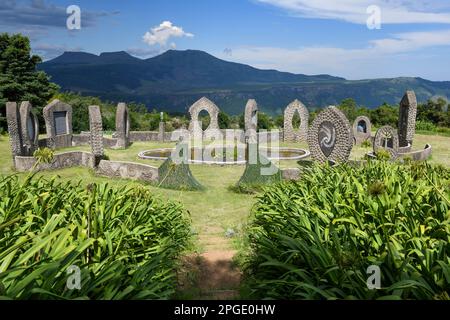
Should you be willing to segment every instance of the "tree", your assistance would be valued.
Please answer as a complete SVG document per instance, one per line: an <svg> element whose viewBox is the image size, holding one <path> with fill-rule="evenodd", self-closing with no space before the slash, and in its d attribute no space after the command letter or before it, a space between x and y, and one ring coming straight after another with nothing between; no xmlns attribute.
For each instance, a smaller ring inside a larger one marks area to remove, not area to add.
<svg viewBox="0 0 450 320"><path fill-rule="evenodd" d="M266 114L262 112L258 112L258 118L257 129L259 130L264 129L268 130L272 128L272 119Z"/></svg>
<svg viewBox="0 0 450 320"><path fill-rule="evenodd" d="M59 88L56 84L50 82L49 77L43 72L36 69L38 63L42 61L40 57L36 55L31 55L30 43L28 38L20 34L10 35L3 32L0 36L0 116L5 116L5 105L7 101L30 101L33 106L41 110L48 102L54 94L56 94ZM38 112L38 116L42 121L42 112ZM4 120L0 125L6 127Z"/></svg>
<svg viewBox="0 0 450 320"><path fill-rule="evenodd" d="M222 129L228 129L230 128L231 120L229 116L229 115L222 111L220 111L218 115L218 120L219 128Z"/></svg>
<svg viewBox="0 0 450 320"><path fill-rule="evenodd" d="M385 103L379 107L370 111L370 118L373 125L380 127L386 125L390 125L394 127L394 128L398 126L398 111L399 113L398 107L394 107L389 105Z"/></svg>
<svg viewBox="0 0 450 320"><path fill-rule="evenodd" d="M350 98L347 98L342 101L338 108L345 114L347 118L351 123L356 119L357 115L357 105L354 99Z"/></svg>

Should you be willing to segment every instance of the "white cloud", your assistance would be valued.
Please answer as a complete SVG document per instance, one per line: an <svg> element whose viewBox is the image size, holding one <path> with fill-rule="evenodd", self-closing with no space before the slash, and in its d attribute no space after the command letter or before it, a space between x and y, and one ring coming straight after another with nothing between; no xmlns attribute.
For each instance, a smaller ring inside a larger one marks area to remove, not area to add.
<svg viewBox="0 0 450 320"><path fill-rule="evenodd" d="M149 31L144 34L143 39L144 42L151 46L158 44L162 47L166 47L169 39L173 38L190 37L194 37L193 33L184 32L183 28L175 26L172 22L168 21L163 21L160 25L153 28ZM169 47L175 48L175 44L172 42Z"/></svg>
<svg viewBox="0 0 450 320"><path fill-rule="evenodd" d="M423 56L418 55L417 51L421 49L438 46L450 48L450 29L432 32L416 32L395 34L390 38L379 39L369 42L366 47L349 49L334 47L303 47L290 49L273 47L243 47L233 48L232 60L238 62L249 64L262 69L273 69L289 72L311 74L329 74L341 76L351 79L355 79L406 75L413 76L419 76L419 74L406 74L410 72L416 72L420 69L425 70L424 76L429 76L437 71L426 65L418 65L411 61L419 61ZM222 59L231 59L223 53L217 53ZM448 68L448 62L442 61L444 69ZM448 78L448 75L443 75L442 78Z"/></svg>
<svg viewBox="0 0 450 320"><path fill-rule="evenodd" d="M333 0L255 0L261 3L272 5L286 10L292 14L300 17L339 20L360 24L366 24L368 17L367 8L372 5L380 6L381 10L381 22L388 24L421 23L433 23L450 24L450 5L448 0L436 0L432 1L424 0L341 0L337 1Z"/></svg>

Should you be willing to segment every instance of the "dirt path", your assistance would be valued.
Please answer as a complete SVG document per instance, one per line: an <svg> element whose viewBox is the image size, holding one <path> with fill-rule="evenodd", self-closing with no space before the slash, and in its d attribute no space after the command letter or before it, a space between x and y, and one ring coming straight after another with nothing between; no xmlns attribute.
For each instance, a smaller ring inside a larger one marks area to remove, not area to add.
<svg viewBox="0 0 450 320"><path fill-rule="evenodd" d="M239 269L233 262L233 258L236 252L234 251L211 251L201 254L196 254L185 257L182 263L182 270L179 279L179 291L181 299L216 300L222 300L235 299L239 298L239 286L241 277L241 273Z"/></svg>
<svg viewBox="0 0 450 320"><path fill-rule="evenodd" d="M201 253L197 254L190 254L182 259L182 266L179 272L179 298L184 299L209 300L226 300L239 298L239 288L241 277L241 272L236 264L233 260L237 251L232 249L231 239L218 235L210 236L212 235L204 236L200 235L198 239L200 246L205 250Z"/></svg>

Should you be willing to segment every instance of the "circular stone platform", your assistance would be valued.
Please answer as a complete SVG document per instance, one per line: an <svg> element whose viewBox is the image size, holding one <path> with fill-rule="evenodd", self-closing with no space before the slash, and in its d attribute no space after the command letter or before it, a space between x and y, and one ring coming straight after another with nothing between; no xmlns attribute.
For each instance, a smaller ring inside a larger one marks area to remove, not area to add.
<svg viewBox="0 0 450 320"><path fill-rule="evenodd" d="M261 147L268 156L268 160L300 160L310 156L310 151L298 148L292 148L280 147L275 150ZM246 151L244 147L239 148L239 154L244 157L238 157L238 153L230 157L234 160L224 159L224 156L217 160L211 161L194 159L196 149L200 152L199 148L191 148L191 158L188 163L197 164L206 164L229 165L242 165L247 163L245 157ZM139 159L154 160L166 160L175 149L173 148L163 148L161 149L155 149L143 151L138 154ZM278 151L278 156L271 154ZM237 150L235 152L231 149L232 153L237 153ZM204 150L202 149L202 155Z"/></svg>

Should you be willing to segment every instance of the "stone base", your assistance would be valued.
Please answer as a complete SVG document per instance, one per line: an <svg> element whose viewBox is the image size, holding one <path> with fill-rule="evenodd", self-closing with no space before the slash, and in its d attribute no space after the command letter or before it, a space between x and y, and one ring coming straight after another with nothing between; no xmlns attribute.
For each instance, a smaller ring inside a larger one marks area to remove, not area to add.
<svg viewBox="0 0 450 320"><path fill-rule="evenodd" d="M135 163L127 162L121 162L102 160L99 164L96 173L102 176L105 176L115 178L131 179L149 182L153 182L158 181L158 168L147 165Z"/></svg>
<svg viewBox="0 0 450 320"><path fill-rule="evenodd" d="M55 154L52 162L48 164L44 163L39 165L36 169L37 171L48 170L53 170L81 166L85 167L94 168L95 164L95 158L93 154L86 152L76 151L78 152L68 152L59 154ZM20 172L30 171L36 163L36 159L33 157L27 157L15 156L15 162L16 170Z"/></svg>

